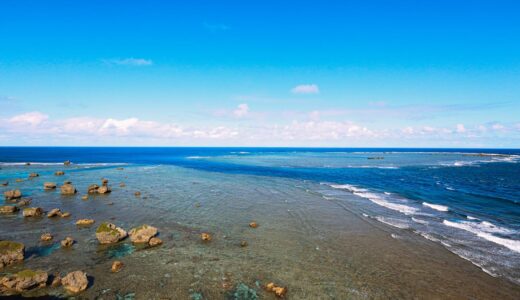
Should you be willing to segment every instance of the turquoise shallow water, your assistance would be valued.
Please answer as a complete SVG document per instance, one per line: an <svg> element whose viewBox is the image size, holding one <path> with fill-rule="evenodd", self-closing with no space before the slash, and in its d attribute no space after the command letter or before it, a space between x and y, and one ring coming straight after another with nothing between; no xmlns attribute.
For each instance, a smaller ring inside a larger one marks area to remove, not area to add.
<svg viewBox="0 0 520 300"><path fill-rule="evenodd" d="M519 165L516 151L496 151L474 156L473 151L376 151L307 149L107 148L91 149L79 148L0 148L0 181L9 180L10 186L1 190L16 187L33 199L33 204L48 210L57 207L72 213L71 219L23 219L20 215L0 217L0 239L21 240L27 245L29 255L24 265L13 266L8 272L24 267L39 267L53 272L83 269L93 275L94 283L86 295L107 298L136 293L137 298L200 294L209 299L230 297L240 282L248 285L264 298L273 297L261 287L268 281L274 281L289 287L292 297L299 299L414 297L434 292L450 297L474 295L482 298L500 288L505 298L518 296L519 258L517 249L519 221L518 184ZM136 247L127 241L114 246L99 246L94 236L95 228L77 228L73 223L80 218L92 218L99 222L109 220L126 229L145 223L158 227L166 245L154 249ZM43 182L71 180L81 193L70 198L42 190ZM47 231L54 232L59 240L70 234L78 241L72 250L62 250L54 244L43 244L38 241L39 235ZM102 177L109 178L113 194L80 200L90 183L99 183ZM113 259L125 260L127 272L115 274L106 273ZM215 238L209 245L199 241L200 232L211 232ZM30 172L38 172L41 177L16 183L14 178L26 178ZM261 226L253 230L246 225L254 219ZM75 163L67 168L60 162L68 158ZM59 169L65 170L66 176L57 177L52 174ZM243 239L250 244L245 249L239 246ZM136 198L132 193L142 191L142 197ZM148 288L135 287L139 283Z"/></svg>

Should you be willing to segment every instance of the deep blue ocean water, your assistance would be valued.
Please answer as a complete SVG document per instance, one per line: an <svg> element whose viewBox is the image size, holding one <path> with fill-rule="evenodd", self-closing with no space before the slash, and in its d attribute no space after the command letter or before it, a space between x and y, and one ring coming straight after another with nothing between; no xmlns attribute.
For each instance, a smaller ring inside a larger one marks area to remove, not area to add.
<svg viewBox="0 0 520 300"><path fill-rule="evenodd" d="M430 240L441 243L451 251L479 266L492 275L501 274L520 284L520 150L488 149L427 149L357 148L353 149L331 148L118 148L48 147L0 147L0 166L28 163L60 164L65 160L70 160L75 164L98 164L99 168L110 168L119 163L142 165L173 165L205 171L232 174L246 174L311 181L319 187L315 192L322 194L324 199L338 198L343 194L356 195L366 200L366 207L360 210L364 217L373 218L388 225L415 232ZM4 174L0 171L0 181L4 179Z"/></svg>

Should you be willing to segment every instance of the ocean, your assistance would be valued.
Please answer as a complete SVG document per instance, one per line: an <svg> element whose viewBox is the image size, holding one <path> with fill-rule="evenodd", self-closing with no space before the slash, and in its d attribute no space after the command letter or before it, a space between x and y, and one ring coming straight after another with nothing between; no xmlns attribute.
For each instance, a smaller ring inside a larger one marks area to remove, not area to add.
<svg viewBox="0 0 520 300"><path fill-rule="evenodd" d="M380 148L200 148L180 147L174 148L98 147L0 147L0 182L9 181L10 185L2 190L16 186L21 188L25 194L41 200L42 206L55 207L64 201L57 195L41 192L41 182L36 185L30 180L16 184L14 178L26 178L29 171L39 173L42 181L53 176L54 170L65 169L68 178L84 187L104 176L126 182L126 186L134 186L156 201L151 209L160 208L160 214L147 212L139 214L132 206L121 205L119 209L126 212L126 217L121 217L123 223L130 223L134 217L149 222L156 217L168 224L168 228L185 232L205 228L217 232L224 226L230 231L222 234L225 238L238 234L233 229L238 219L247 224L247 220L255 218L256 205L269 207L276 198L286 216L266 213L264 222L276 229L278 225L289 233L283 218L296 218L313 233L328 239L327 228L337 224L320 227L318 219L341 218L342 211L390 232L389 237L394 240L409 238L431 243L471 263L488 276L509 282L516 286L520 285L520 150L491 149L420 149ZM12 224L0 219L0 240L6 236L28 240L30 233L38 232L38 225L31 223L28 230ZM199 203L213 208L202 214L191 212L192 203ZM35 253L49 260L53 249L35 247ZM124 256L135 250L126 246L109 253ZM70 208L74 216L86 209L84 203ZM340 289L329 288L332 298L341 295ZM299 205L308 208L305 213L290 210ZM348 293L361 293L362 287L349 287ZM121 177L117 170L122 167L130 174ZM379 294L379 296L410 296L414 294ZM69 167L63 167L63 160L70 160L73 164ZM231 206L222 199L234 199ZM330 230L341 233L341 226ZM102 254L107 260L113 257L107 253ZM373 290L367 290L368 295L375 295ZM124 197L132 198L130 190ZM100 215L106 217L104 212L95 210ZM172 241L180 235L173 233ZM63 232L71 232L63 226Z"/></svg>

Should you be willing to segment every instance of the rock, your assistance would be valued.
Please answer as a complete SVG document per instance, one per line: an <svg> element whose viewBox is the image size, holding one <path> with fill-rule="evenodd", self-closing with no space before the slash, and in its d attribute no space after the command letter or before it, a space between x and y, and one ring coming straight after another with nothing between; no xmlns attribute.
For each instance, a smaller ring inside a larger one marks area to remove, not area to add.
<svg viewBox="0 0 520 300"><path fill-rule="evenodd" d="M93 184L89 186L87 192L89 194L93 194L98 192L99 186L97 184Z"/></svg>
<svg viewBox="0 0 520 300"><path fill-rule="evenodd" d="M9 182L7 181L3 181L5 182L1 182L0 185L1 186L8 186Z"/></svg>
<svg viewBox="0 0 520 300"><path fill-rule="evenodd" d="M80 198L83 200L88 200L88 195L84 195Z"/></svg>
<svg viewBox="0 0 520 300"><path fill-rule="evenodd" d="M71 163L71 161L70 160L66 160L64 163L65 166L69 166Z"/></svg>
<svg viewBox="0 0 520 300"><path fill-rule="evenodd" d="M129 235L132 242L137 243L148 243L152 237L154 237L158 232L157 228L145 224L135 228L134 228L129 231Z"/></svg>
<svg viewBox="0 0 520 300"><path fill-rule="evenodd" d="M73 238L69 237L66 237L65 239L61 241L61 246L64 247L71 247L74 243L75 242Z"/></svg>
<svg viewBox="0 0 520 300"><path fill-rule="evenodd" d="M31 270L24 270L19 272L14 275L7 276L0 279L0 286L4 286L8 290L19 292L23 292L34 288L38 288L45 287L48 279L48 274L44 271L39 270L35 271Z"/></svg>
<svg viewBox="0 0 520 300"><path fill-rule="evenodd" d="M23 209L23 216L26 217L37 217L43 215L43 209L39 207L30 207L32 208L27 208Z"/></svg>
<svg viewBox="0 0 520 300"><path fill-rule="evenodd" d="M56 183L52 182L45 182L44 185L44 190L51 190L56 189Z"/></svg>
<svg viewBox="0 0 520 300"><path fill-rule="evenodd" d="M111 272L115 273L120 271L123 268L124 264L120 261L114 261L111 267Z"/></svg>
<svg viewBox="0 0 520 300"><path fill-rule="evenodd" d="M54 238L53 237L50 233L45 233L41 235L40 240L43 241L50 241Z"/></svg>
<svg viewBox="0 0 520 300"><path fill-rule="evenodd" d="M0 268L11 264L19 261L23 261L24 255L25 246L21 243L10 241L0 241Z"/></svg>
<svg viewBox="0 0 520 300"><path fill-rule="evenodd" d="M124 168L122 167L118 167L117 170L124 170Z"/></svg>
<svg viewBox="0 0 520 300"><path fill-rule="evenodd" d="M153 247L161 245L163 242L160 238L154 237L150 239L148 243L149 243L149 245Z"/></svg>
<svg viewBox="0 0 520 300"><path fill-rule="evenodd" d="M30 166L32 164L30 162L26 162L25 164L26 166Z"/></svg>
<svg viewBox="0 0 520 300"><path fill-rule="evenodd" d="M247 241L241 241L240 246L243 247L247 247L248 245Z"/></svg>
<svg viewBox="0 0 520 300"><path fill-rule="evenodd" d="M17 205L20 207L30 205L32 201L32 199L30 198L22 198L18 203Z"/></svg>
<svg viewBox="0 0 520 300"><path fill-rule="evenodd" d="M271 282L272 283L268 283L266 286L267 291L275 293L276 296L281 298L284 297L287 292L287 288L275 285L275 284Z"/></svg>
<svg viewBox="0 0 520 300"><path fill-rule="evenodd" d="M212 236L208 233L202 233L201 235L201 239L204 241L210 241L212 240Z"/></svg>
<svg viewBox="0 0 520 300"><path fill-rule="evenodd" d="M123 182L122 182L118 185L121 187L126 187L126 184Z"/></svg>
<svg viewBox="0 0 520 300"><path fill-rule="evenodd" d="M133 194L137 197L141 196L141 192L137 191Z"/></svg>
<svg viewBox="0 0 520 300"><path fill-rule="evenodd" d="M106 244L115 243L127 237L127 232L122 229L111 223L104 222L97 228L96 233L96 237L101 244Z"/></svg>
<svg viewBox="0 0 520 300"><path fill-rule="evenodd" d="M60 286L61 285L61 281L62 279L60 275L61 274L56 273L53 275L53 279L51 285L51 286L55 288Z"/></svg>
<svg viewBox="0 0 520 300"><path fill-rule="evenodd" d="M108 184L108 179L102 179L102 186L107 186Z"/></svg>
<svg viewBox="0 0 520 300"><path fill-rule="evenodd" d="M56 176L62 176L66 173L63 171L57 171L53 174Z"/></svg>
<svg viewBox="0 0 520 300"><path fill-rule="evenodd" d="M19 178L14 181L16 182L22 182L25 180L23 179Z"/></svg>
<svg viewBox="0 0 520 300"><path fill-rule="evenodd" d="M88 284L88 279L86 273L81 271L76 271L68 274L63 278L62 278L61 282L65 289L70 292L74 293L78 293L85 290L87 288Z"/></svg>
<svg viewBox="0 0 520 300"><path fill-rule="evenodd" d="M100 187L99 188L97 191L99 194L103 194L110 193L111 191L110 187L109 187L105 185L104 185Z"/></svg>
<svg viewBox="0 0 520 300"><path fill-rule="evenodd" d="M18 189L13 190L5 191L4 194L5 200L13 200L21 198L22 194L20 190Z"/></svg>
<svg viewBox="0 0 520 300"><path fill-rule="evenodd" d="M95 220L91 219L81 219L76 222L76 225L81 226L87 226L91 225L95 223Z"/></svg>
<svg viewBox="0 0 520 300"><path fill-rule="evenodd" d="M57 208L53 209L47 214L47 217L52 218L52 217L61 216L61 210Z"/></svg>
<svg viewBox="0 0 520 300"><path fill-rule="evenodd" d="M61 186L61 194L64 195L73 195L77 192L74 186L70 183L65 183L65 184Z"/></svg>
<svg viewBox="0 0 520 300"><path fill-rule="evenodd" d="M30 173L29 176L29 178L32 178L39 177L39 174L37 173Z"/></svg>
<svg viewBox="0 0 520 300"><path fill-rule="evenodd" d="M0 214L9 214L16 213L18 211L18 207L14 206L10 206L8 205L6 206L0 206Z"/></svg>
<svg viewBox="0 0 520 300"><path fill-rule="evenodd" d="M71 213L69 212L64 212L60 214L60 217L64 218L72 216L71 215Z"/></svg>
<svg viewBox="0 0 520 300"><path fill-rule="evenodd" d="M250 224L249 222L249 227L253 228L257 228L258 226L259 225L255 222L251 222Z"/></svg>

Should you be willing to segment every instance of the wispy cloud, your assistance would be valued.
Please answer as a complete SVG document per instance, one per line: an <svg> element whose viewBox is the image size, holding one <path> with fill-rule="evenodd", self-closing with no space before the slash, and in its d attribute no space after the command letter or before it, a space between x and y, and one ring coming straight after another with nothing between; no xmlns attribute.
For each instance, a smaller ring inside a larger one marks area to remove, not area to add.
<svg viewBox="0 0 520 300"><path fill-rule="evenodd" d="M321 91L319 91L319 87L315 84L301 84L303 85L299 85L291 89L291 92L295 94L317 94Z"/></svg>
<svg viewBox="0 0 520 300"><path fill-rule="evenodd" d="M244 117L249 113L249 108L248 104L239 104L237 108L233 111L233 115L239 118Z"/></svg>
<svg viewBox="0 0 520 300"><path fill-rule="evenodd" d="M211 32L226 31L231 29L231 27L225 24L216 24L204 22L203 25L203 27L207 30Z"/></svg>
<svg viewBox="0 0 520 300"><path fill-rule="evenodd" d="M119 58L115 59L104 59L103 62L110 65L132 66L149 66L153 65L153 61L149 59L139 58L126 58L122 59Z"/></svg>

